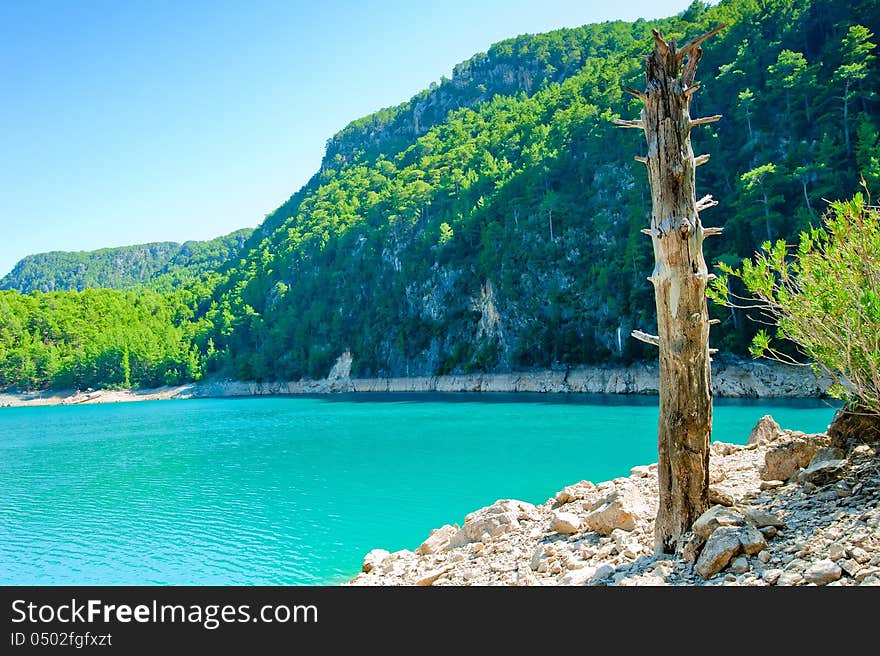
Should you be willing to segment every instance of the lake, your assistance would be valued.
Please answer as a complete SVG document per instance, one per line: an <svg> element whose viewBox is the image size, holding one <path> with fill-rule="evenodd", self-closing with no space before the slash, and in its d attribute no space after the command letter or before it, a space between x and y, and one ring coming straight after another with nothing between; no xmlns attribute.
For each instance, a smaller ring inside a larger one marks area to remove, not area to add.
<svg viewBox="0 0 880 656"><path fill-rule="evenodd" d="M630 467L656 461L657 397L629 396L492 394L339 395L332 396L188 400L0 409L0 585L321 584L342 582L358 573L364 553L373 548L415 549L434 527L463 521L464 515L503 497L541 503L565 485L584 479L596 482L628 474ZM714 439L744 444L756 420L769 412L785 428L814 432L825 430L836 408L817 400L717 400L715 404Z"/></svg>

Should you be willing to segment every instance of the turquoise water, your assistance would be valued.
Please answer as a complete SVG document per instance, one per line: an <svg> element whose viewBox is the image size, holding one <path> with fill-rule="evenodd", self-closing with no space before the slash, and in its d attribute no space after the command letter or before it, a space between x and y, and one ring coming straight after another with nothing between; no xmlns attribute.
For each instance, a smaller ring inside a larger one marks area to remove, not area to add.
<svg viewBox="0 0 880 656"><path fill-rule="evenodd" d="M466 513L504 497L541 503L565 485L582 479L599 481L626 474L631 466L656 461L657 397L452 395L383 395L167 401L83 406L0 409L0 584L314 584L339 582L358 572L363 555L371 548L414 549L435 526L462 521ZM759 417L770 412L783 426L808 431L824 430L835 410L821 401L718 401L715 408L715 439L743 443Z"/></svg>

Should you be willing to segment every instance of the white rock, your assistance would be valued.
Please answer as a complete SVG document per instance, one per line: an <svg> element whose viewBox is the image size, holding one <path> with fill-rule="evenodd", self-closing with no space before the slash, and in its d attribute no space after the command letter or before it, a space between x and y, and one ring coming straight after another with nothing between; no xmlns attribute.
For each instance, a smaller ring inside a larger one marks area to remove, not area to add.
<svg viewBox="0 0 880 656"><path fill-rule="evenodd" d="M559 581L559 585L570 586L581 586L585 585L592 580L597 570L597 568L593 566L584 567L572 570L565 574Z"/></svg>
<svg viewBox="0 0 880 656"><path fill-rule="evenodd" d="M742 526L745 522L745 517L737 510L720 505L715 505L703 513L695 522L692 528L693 532L707 540L713 532L718 528L722 526Z"/></svg>
<svg viewBox="0 0 880 656"><path fill-rule="evenodd" d="M799 572L793 571L783 571L776 582L776 585L781 586L796 586L802 584L804 580L803 576Z"/></svg>
<svg viewBox="0 0 880 656"><path fill-rule="evenodd" d="M564 535L572 535L576 533L580 530L581 520L576 514L572 513L558 511L554 511L551 530Z"/></svg>
<svg viewBox="0 0 880 656"><path fill-rule="evenodd" d="M850 550L851 556L857 563L862 564L868 563L871 559L871 556L861 547L856 546Z"/></svg>
<svg viewBox="0 0 880 656"><path fill-rule="evenodd" d="M443 527L432 530L428 538L416 549L416 553L422 555L434 554L445 550L449 545L450 541L461 528L457 525L444 525Z"/></svg>
<svg viewBox="0 0 880 656"><path fill-rule="evenodd" d="M695 572L705 579L709 578L724 569L733 557L741 551L742 547L739 537L739 529L735 526L721 526L710 534L694 568Z"/></svg>
<svg viewBox="0 0 880 656"><path fill-rule="evenodd" d="M450 539L450 546L457 547L472 542L485 542L519 527L519 520L522 513L534 513L536 509L532 504L516 500L500 500L489 506L481 509L467 515L463 527Z"/></svg>
<svg viewBox="0 0 880 656"><path fill-rule="evenodd" d="M829 556L831 560L836 561L846 558L847 554L846 548L841 544L836 542L829 545Z"/></svg>
<svg viewBox="0 0 880 656"><path fill-rule="evenodd" d="M761 575L762 579L771 585L776 584L783 573L782 569L772 568L774 569L768 569L763 571Z"/></svg>
<svg viewBox="0 0 880 656"><path fill-rule="evenodd" d="M781 426L768 414L763 416L753 428L746 444L749 445L755 444L760 445L765 445L783 436Z"/></svg>
<svg viewBox="0 0 880 656"><path fill-rule="evenodd" d="M620 529L631 532L635 527L641 513L645 512L639 493L631 488L625 488L605 496L595 503L585 518L586 525L591 530L607 536L615 529Z"/></svg>
<svg viewBox="0 0 880 656"><path fill-rule="evenodd" d="M631 476L639 478L649 477L651 471L648 465L639 465L631 468L630 472Z"/></svg>
<svg viewBox="0 0 880 656"><path fill-rule="evenodd" d="M389 551L382 549L374 549L368 552L364 558L362 566L362 571L367 573L372 571L381 565L391 555Z"/></svg>
<svg viewBox="0 0 880 656"><path fill-rule="evenodd" d="M771 526L779 528L783 528L787 525L776 515L760 508L745 507L742 512L747 521L756 527L761 528Z"/></svg>
<svg viewBox="0 0 880 656"><path fill-rule="evenodd" d="M588 495L595 490L595 486L592 482L584 480L572 485L566 487L556 493L555 498L556 502L560 505L587 498Z"/></svg>
<svg viewBox="0 0 880 656"><path fill-rule="evenodd" d="M842 569L830 559L823 559L813 563L805 572L804 576L808 582L818 585L826 585L831 582L840 579L842 573Z"/></svg>
<svg viewBox="0 0 880 656"><path fill-rule="evenodd" d="M453 566L449 565L437 569L427 573L417 580L415 584L417 586L431 586L439 579L447 573L452 570Z"/></svg>
<svg viewBox="0 0 880 656"><path fill-rule="evenodd" d="M710 485L713 484L718 483L726 479L726 474L724 470L719 467L710 465L709 474L709 481Z"/></svg>

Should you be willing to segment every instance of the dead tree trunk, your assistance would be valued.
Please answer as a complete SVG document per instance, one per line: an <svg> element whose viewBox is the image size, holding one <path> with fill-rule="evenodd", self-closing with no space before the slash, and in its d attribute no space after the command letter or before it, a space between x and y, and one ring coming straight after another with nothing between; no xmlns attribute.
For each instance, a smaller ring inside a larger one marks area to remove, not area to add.
<svg viewBox="0 0 880 656"><path fill-rule="evenodd" d="M703 228L698 212L717 204L709 195L697 202L695 192L695 168L708 161L708 154L694 157L690 140L690 128L718 120L720 116L690 119L690 99L700 84L694 80L701 51L700 44L725 26L718 27L678 50L674 41L666 42L660 33L654 30L655 49L647 59L647 91L627 90L645 103L639 121L616 121L619 126L643 129L647 140L647 157L636 158L647 166L652 198L651 227L642 231L651 236L656 264L650 280L654 284L658 326L657 337L634 330L633 336L659 347L660 386L658 446L659 503L655 532L655 551L674 553L678 540L708 506L708 472L712 414L710 375L709 322L705 289L710 278L702 252L703 237L721 232L718 228Z"/></svg>

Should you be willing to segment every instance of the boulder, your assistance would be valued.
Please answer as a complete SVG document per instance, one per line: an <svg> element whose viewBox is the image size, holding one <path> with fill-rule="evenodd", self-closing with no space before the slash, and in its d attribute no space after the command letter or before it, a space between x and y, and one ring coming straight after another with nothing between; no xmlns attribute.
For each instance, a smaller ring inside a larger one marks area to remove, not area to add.
<svg viewBox="0 0 880 656"><path fill-rule="evenodd" d="M764 534L753 526L749 525L739 528L738 535L743 551L748 555L755 555L768 547Z"/></svg>
<svg viewBox="0 0 880 656"><path fill-rule="evenodd" d="M703 579L707 579L724 569L733 557L741 551L742 547L739 536L739 528L735 526L719 526L709 537L695 565L694 569Z"/></svg>
<svg viewBox="0 0 880 656"><path fill-rule="evenodd" d="M651 471L648 465L639 465L631 468L630 472L631 476L639 478L649 477Z"/></svg>
<svg viewBox="0 0 880 656"><path fill-rule="evenodd" d="M561 505L584 499L595 490L595 486L592 482L584 480L572 485L570 485L557 492L554 498L557 504Z"/></svg>
<svg viewBox="0 0 880 656"><path fill-rule="evenodd" d="M448 548L452 539L461 528L457 525L445 525L437 529L432 530L428 538L416 549L416 553L420 555L426 555L438 553Z"/></svg>
<svg viewBox="0 0 880 656"><path fill-rule="evenodd" d="M456 547L473 542L485 542L490 540L518 527L520 518L534 515L537 509L531 504L516 500L499 500L490 506L482 508L466 516L464 524L449 541L449 546Z"/></svg>
<svg viewBox="0 0 880 656"><path fill-rule="evenodd" d="M757 423L752 430L747 441L746 445L765 445L776 440L783 435L780 425L769 414L763 416Z"/></svg>
<svg viewBox="0 0 880 656"><path fill-rule="evenodd" d="M601 564L596 570L590 582L594 585L614 574L615 568L608 564Z"/></svg>
<svg viewBox="0 0 880 656"><path fill-rule="evenodd" d="M770 585L776 584L783 573L783 569L774 568L770 569L765 569L762 573L760 577Z"/></svg>
<svg viewBox="0 0 880 656"><path fill-rule="evenodd" d="M747 558L743 556L737 556L733 561L730 566L730 571L734 574L743 574L749 571L750 567L749 562Z"/></svg>
<svg viewBox="0 0 880 656"><path fill-rule="evenodd" d="M845 473L846 460L841 459L837 460L813 461L804 471L799 474L798 479L799 483L809 483L813 485L819 486L834 482L843 476Z"/></svg>
<svg viewBox="0 0 880 656"><path fill-rule="evenodd" d="M846 455L842 449L835 447L830 446L824 447L818 449L812 459L810 465L818 462L845 459Z"/></svg>
<svg viewBox="0 0 880 656"><path fill-rule="evenodd" d="M725 526L742 526L746 521L744 515L737 510L720 505L715 505L710 508L701 515L695 522L692 528L693 532L707 540L713 532L720 527Z"/></svg>
<svg viewBox="0 0 880 656"><path fill-rule="evenodd" d="M735 502L733 495L728 491L722 487L715 485L710 485L708 489L708 499L711 504L718 504L724 506L733 506Z"/></svg>
<svg viewBox="0 0 880 656"><path fill-rule="evenodd" d="M538 544L530 560L530 566L532 570L538 570L543 561L551 556L547 551L544 544Z"/></svg>
<svg viewBox="0 0 880 656"><path fill-rule="evenodd" d="M761 469L760 475L762 480L787 480L800 470L807 467L818 450L827 444L827 436L820 434L806 435L788 440L774 442L766 451L764 465Z"/></svg>
<svg viewBox="0 0 880 656"><path fill-rule="evenodd" d="M631 488L625 488L602 497L594 504L585 518L585 522L588 528L603 535L609 535L616 529L627 531L633 530L640 515L646 511L638 491Z"/></svg>
<svg viewBox="0 0 880 656"><path fill-rule="evenodd" d="M743 514L748 522L758 528L773 526L777 528L785 528L786 524L776 515L760 508L746 507L742 509Z"/></svg>
<svg viewBox="0 0 880 656"><path fill-rule="evenodd" d="M581 520L576 514L566 512L554 511L551 530L564 535L572 535L578 532L581 526Z"/></svg>
<svg viewBox="0 0 880 656"><path fill-rule="evenodd" d="M804 576L807 582L817 585L826 585L841 578L842 568L835 563L830 559L823 559L815 562L806 569Z"/></svg>
<svg viewBox="0 0 880 656"><path fill-rule="evenodd" d="M847 450L852 447L860 444L880 442L880 416L868 413L855 411L849 408L845 407L837 411L828 429L828 434L831 444Z"/></svg>
<svg viewBox="0 0 880 656"><path fill-rule="evenodd" d="M367 553L363 560L362 569L363 572L368 573L381 566L384 561L391 555L389 551L382 549L374 549Z"/></svg>
<svg viewBox="0 0 880 656"><path fill-rule="evenodd" d="M847 556L847 552L845 547L840 543L836 542L829 545L829 558L834 561L845 559Z"/></svg>
<svg viewBox="0 0 880 656"><path fill-rule="evenodd" d="M742 450L745 449L745 446L717 441L710 444L710 452L712 455L723 456L727 456Z"/></svg>
<svg viewBox="0 0 880 656"><path fill-rule="evenodd" d="M782 571L776 582L776 585L781 586L797 586L802 584L804 580L803 576L801 573L794 571Z"/></svg>

